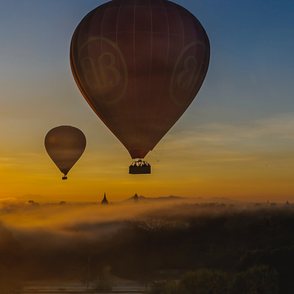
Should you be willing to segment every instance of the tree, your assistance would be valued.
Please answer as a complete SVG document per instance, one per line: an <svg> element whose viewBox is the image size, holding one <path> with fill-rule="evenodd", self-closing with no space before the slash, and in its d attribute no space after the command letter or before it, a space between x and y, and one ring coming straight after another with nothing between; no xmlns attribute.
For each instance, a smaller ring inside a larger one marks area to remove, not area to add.
<svg viewBox="0 0 294 294"><path fill-rule="evenodd" d="M94 289L95 290L98 292L105 292L105 291L107 292L112 291L112 287L113 283L110 281L104 278L97 280L95 284Z"/></svg>
<svg viewBox="0 0 294 294"><path fill-rule="evenodd" d="M267 266L271 269L275 269L278 274L277 279L278 285L280 292L284 294L293 293L294 282L293 279L294 271L293 267L294 259L294 247L286 247L282 248L279 248L272 250L268 248L260 250L247 251L245 255L241 258L237 266L239 270L244 272L250 268L257 264Z"/></svg>
<svg viewBox="0 0 294 294"><path fill-rule="evenodd" d="M278 275L275 269L270 270L268 266L262 265L260 266L254 266L244 272L239 273L235 278L232 285L230 293L233 294L278 294L278 284L277 277Z"/></svg>
<svg viewBox="0 0 294 294"><path fill-rule="evenodd" d="M220 271L211 271L207 269L199 269L201 270L187 272L180 278L179 287L179 293L184 294L228 294L228 279L226 274Z"/></svg>
<svg viewBox="0 0 294 294"><path fill-rule="evenodd" d="M178 288L177 284L173 281L160 281L162 282L154 283L152 286L149 292L149 294L178 294Z"/></svg>

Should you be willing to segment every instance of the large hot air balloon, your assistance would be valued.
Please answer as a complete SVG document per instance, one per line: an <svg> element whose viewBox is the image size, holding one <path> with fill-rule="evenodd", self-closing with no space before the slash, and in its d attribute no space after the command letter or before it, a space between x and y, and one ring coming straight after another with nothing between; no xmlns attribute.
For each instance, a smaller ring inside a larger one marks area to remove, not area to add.
<svg viewBox="0 0 294 294"><path fill-rule="evenodd" d="M77 128L70 126L59 126L50 130L47 134L45 138L45 147L48 154L56 165L64 175L62 178L63 180L67 179L67 174L83 153L86 145L86 140L85 136L82 131Z"/></svg>
<svg viewBox="0 0 294 294"><path fill-rule="evenodd" d="M182 115L193 100L201 87L208 69L210 53L209 39L204 29L196 17L184 8L170 1L164 0L113 0L98 7L85 16L76 29L72 38L70 50L70 61L73 75L81 93L98 116L127 149L134 160L130 168L130 173L150 173L150 165L143 160L149 151L153 149L161 139Z"/></svg>

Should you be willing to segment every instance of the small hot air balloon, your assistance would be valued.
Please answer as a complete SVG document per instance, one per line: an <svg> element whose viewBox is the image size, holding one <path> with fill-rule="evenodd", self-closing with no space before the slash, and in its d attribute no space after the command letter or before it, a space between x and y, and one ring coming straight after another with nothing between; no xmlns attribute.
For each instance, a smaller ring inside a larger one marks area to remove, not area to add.
<svg viewBox="0 0 294 294"><path fill-rule="evenodd" d="M64 175L62 178L63 180L67 179L67 174L83 153L85 149L86 145L86 140L85 136L82 131L77 128L70 126L59 126L50 130L47 134L45 138L45 147L48 154L53 161L59 169Z"/></svg>
<svg viewBox="0 0 294 294"><path fill-rule="evenodd" d="M135 161L130 167L130 173L150 173L150 165L143 160L149 151L153 149L156 145L182 115L196 96L204 80L208 69L210 54L210 45L206 32L196 17L183 7L167 0L113 0L98 7L85 16L76 29L72 38L70 50L70 62L73 75L78 86L85 99L98 116L126 148Z"/></svg>

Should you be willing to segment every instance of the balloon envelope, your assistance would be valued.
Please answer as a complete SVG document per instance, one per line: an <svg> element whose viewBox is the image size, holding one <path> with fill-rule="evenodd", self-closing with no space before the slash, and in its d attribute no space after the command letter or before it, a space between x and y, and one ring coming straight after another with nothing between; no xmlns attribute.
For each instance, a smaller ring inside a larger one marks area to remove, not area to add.
<svg viewBox="0 0 294 294"><path fill-rule="evenodd" d="M155 146L182 115L198 93L206 75L209 63L210 51L209 41L205 31L199 21L186 9L170 1L164 0L114 0L98 7L85 16L76 29L71 41L70 60L73 75L77 84L85 99L100 118L128 150L132 158L144 158Z"/></svg>
<svg viewBox="0 0 294 294"><path fill-rule="evenodd" d="M66 176L69 171L77 161L83 153L86 146L86 140L85 136L82 131L77 128L70 126L59 126L50 130L47 134L45 138L45 147L48 154L63 174Z"/></svg>

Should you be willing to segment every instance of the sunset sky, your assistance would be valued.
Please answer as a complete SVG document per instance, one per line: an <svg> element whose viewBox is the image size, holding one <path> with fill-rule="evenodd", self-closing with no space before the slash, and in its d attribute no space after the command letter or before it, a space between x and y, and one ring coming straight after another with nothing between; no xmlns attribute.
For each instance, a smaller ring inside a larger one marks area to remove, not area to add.
<svg viewBox="0 0 294 294"><path fill-rule="evenodd" d="M174 195L184 197L225 197L245 201L294 202L294 23L293 18L294 2L289 0L240 0L236 1L222 0L178 0L172 1L191 11L203 25L210 40L211 58L207 76L197 97L183 116L146 158L152 167L152 175L129 175L128 168L132 161L127 150L99 119L86 102L76 86L70 69L69 56L70 41L75 28L86 14L107 1L95 0L0 0L0 129L1 133L0 156L0 199L15 198L28 194L40 195L49 201L101 201L105 192L109 201L121 201L136 194L153 197ZM84 154L69 173L67 182L61 180L62 175L46 153L44 146L45 135L51 129L60 125L72 125L82 130L88 140Z"/></svg>

